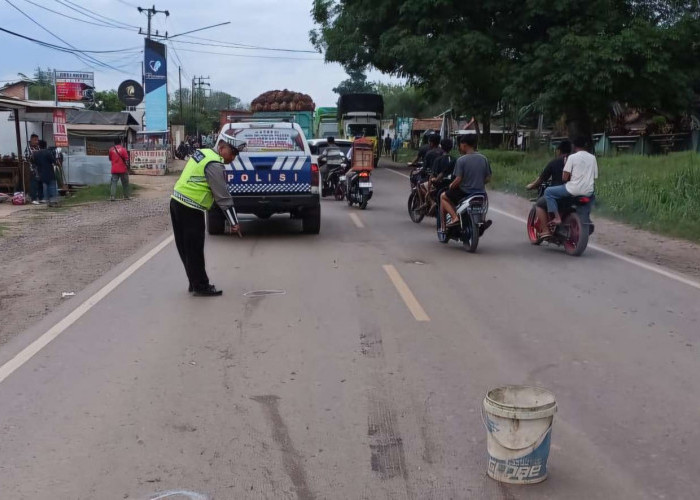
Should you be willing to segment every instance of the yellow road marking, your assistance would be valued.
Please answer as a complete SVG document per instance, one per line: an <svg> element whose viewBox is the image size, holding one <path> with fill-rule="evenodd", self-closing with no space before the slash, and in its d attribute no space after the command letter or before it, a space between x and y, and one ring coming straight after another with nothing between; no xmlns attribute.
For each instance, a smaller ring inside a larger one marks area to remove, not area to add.
<svg viewBox="0 0 700 500"><path fill-rule="evenodd" d="M382 265L385 271L394 285L406 305L414 317L416 321L430 321L429 317L416 298L397 270L393 265Z"/></svg>
<svg viewBox="0 0 700 500"><path fill-rule="evenodd" d="M353 213L349 213L349 215L352 220L356 226L356 227L360 228L364 228L365 226L364 224L357 214Z"/></svg>

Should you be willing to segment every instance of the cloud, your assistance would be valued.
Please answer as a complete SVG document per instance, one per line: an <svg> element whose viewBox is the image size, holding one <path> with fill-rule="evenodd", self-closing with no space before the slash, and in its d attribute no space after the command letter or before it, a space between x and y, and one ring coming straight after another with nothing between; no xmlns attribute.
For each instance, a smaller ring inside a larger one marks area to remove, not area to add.
<svg viewBox="0 0 700 500"><path fill-rule="evenodd" d="M248 102L264 91L285 88L306 93L313 97L317 105L333 105L337 98L331 89L347 77L340 65L324 63L322 54L231 49L213 46L218 42L176 37L169 45L168 64L168 90L172 93L178 86L178 56L182 63L182 85L189 88L192 76L210 76L211 88L227 92ZM153 18L152 29L162 34L166 31L171 35L230 20L229 25L191 34L225 43L236 43L254 46L304 50L314 50L307 35L314 26L310 13L312 0L229 0L207 3L182 0L156 1L156 8L170 10L169 18L159 13ZM26 2L17 0L16 5L67 42L81 49L102 50L130 47L134 50L115 54L93 54L99 59L120 69L116 70L95 69L97 90L116 88L121 81L130 78L140 81L143 40L136 29L130 31L96 26L67 19ZM69 70L87 70L91 69L70 54L59 53L1 33L0 41L5 49L0 80L15 79L19 71L30 75L37 66ZM76 4L86 7L106 18L146 29L146 16L130 6L139 4L134 0L71 0ZM52 43L63 44L2 1L0 8L3 25L13 27L13 31ZM58 3L37 3L71 16L96 22ZM369 80L400 81L376 72L370 72ZM174 43L176 40L201 43L206 45ZM226 55L206 54L200 52L218 52Z"/></svg>

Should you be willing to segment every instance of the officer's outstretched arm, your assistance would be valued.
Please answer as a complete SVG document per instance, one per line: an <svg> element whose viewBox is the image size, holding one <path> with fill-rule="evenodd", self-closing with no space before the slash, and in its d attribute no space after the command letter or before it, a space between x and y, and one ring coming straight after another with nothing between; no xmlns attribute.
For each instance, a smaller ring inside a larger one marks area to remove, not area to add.
<svg viewBox="0 0 700 500"><path fill-rule="evenodd" d="M215 200L216 204L222 209L234 232L236 232L241 236L239 221L234 206L233 200L229 191L225 178L225 170L222 163L214 162L207 165L205 169L205 174L206 178Z"/></svg>

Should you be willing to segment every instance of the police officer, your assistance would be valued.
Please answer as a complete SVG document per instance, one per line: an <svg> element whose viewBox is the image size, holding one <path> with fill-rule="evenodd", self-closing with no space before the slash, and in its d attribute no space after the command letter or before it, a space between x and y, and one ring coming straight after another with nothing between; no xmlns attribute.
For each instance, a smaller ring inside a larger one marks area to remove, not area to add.
<svg viewBox="0 0 700 500"><path fill-rule="evenodd" d="M208 149L195 150L174 187L174 192L171 198L170 209L176 245L189 281L189 290L196 296L219 296L223 292L210 283L205 268L204 250L205 230L205 222L204 213L210 209L214 202L222 209L234 232L240 233L239 223L227 185L224 173L224 165L233 161L239 152L238 148L228 142L220 141L218 145L218 155L214 150Z"/></svg>

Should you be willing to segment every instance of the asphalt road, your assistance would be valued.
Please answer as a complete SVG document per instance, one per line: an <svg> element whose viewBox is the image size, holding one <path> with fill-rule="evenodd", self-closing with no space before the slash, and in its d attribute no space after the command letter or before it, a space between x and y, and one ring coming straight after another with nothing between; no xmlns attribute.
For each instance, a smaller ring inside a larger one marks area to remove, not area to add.
<svg viewBox="0 0 700 500"><path fill-rule="evenodd" d="M406 213L408 179L382 168L374 174L375 195L365 212L325 198L320 236L301 236L298 223L282 217L244 223L245 238L213 237L207 240L208 271L214 283L225 290L221 298L191 298L173 243L167 244L130 275L111 283L134 259L117 269L0 351L5 377L0 384L0 499L343 499L698 498L700 456L700 290L593 250L575 259L556 249L530 246L522 223L492 211L493 226L481 241L477 254L468 254L453 242L446 246L437 243L432 219L415 226ZM553 391L560 407L554 423L549 480L536 486L505 486L486 477L486 434L479 409L487 389L506 384L538 384ZM9 372L5 363L45 332L56 338L31 357L25 352ZM244 297L244 292L283 289L285 294ZM412 292L415 302L405 302L399 292Z"/></svg>

